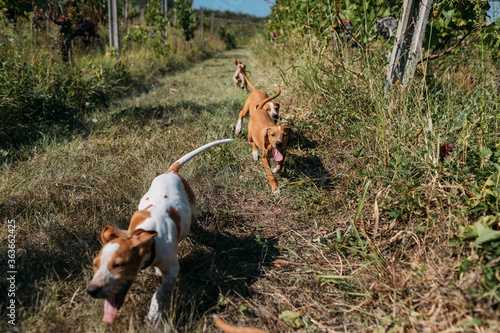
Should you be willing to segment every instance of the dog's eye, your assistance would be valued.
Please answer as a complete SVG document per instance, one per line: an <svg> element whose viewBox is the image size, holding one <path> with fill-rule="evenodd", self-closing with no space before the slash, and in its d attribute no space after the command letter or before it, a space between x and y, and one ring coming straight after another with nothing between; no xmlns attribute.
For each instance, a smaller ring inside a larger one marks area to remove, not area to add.
<svg viewBox="0 0 500 333"><path fill-rule="evenodd" d="M275 137L275 134L273 133L270 135L273 137Z"/></svg>
<svg viewBox="0 0 500 333"><path fill-rule="evenodd" d="M113 269L116 269L121 268L125 266L125 263L116 263L114 264L113 265Z"/></svg>
<svg viewBox="0 0 500 333"><path fill-rule="evenodd" d="M97 270L98 269L98 265L95 263L93 263L93 268Z"/></svg>

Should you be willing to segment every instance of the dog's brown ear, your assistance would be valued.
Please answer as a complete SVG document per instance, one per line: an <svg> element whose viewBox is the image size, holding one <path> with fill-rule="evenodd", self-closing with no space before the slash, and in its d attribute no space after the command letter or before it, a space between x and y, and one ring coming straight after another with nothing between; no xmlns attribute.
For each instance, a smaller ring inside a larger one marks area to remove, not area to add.
<svg viewBox="0 0 500 333"><path fill-rule="evenodd" d="M237 58L235 61L235 65L238 65L239 64L239 60Z"/></svg>
<svg viewBox="0 0 500 333"><path fill-rule="evenodd" d="M262 141L264 144L264 145L263 149L267 149L264 147L267 147L269 144L269 132L271 129L271 127L265 127L267 128L263 128L261 132L262 140Z"/></svg>
<svg viewBox="0 0 500 333"><path fill-rule="evenodd" d="M158 232L154 230L149 230L137 229L131 234L138 236L132 238L133 243L133 247L139 249L139 255L142 256L149 252L154 241L154 237L158 235Z"/></svg>
<svg viewBox="0 0 500 333"><path fill-rule="evenodd" d="M131 236L129 231L124 230L116 229L108 225L102 230L101 234L101 238L103 245L105 245L109 242L116 238L121 237L128 238Z"/></svg>

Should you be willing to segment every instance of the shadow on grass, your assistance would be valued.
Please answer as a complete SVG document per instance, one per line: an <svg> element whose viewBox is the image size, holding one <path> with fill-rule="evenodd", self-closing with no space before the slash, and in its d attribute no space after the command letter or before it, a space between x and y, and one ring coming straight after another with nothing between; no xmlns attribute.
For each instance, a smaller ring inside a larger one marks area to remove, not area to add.
<svg viewBox="0 0 500 333"><path fill-rule="evenodd" d="M283 172L282 177L298 179L320 179L326 175L327 173L326 169L321 158L314 153L318 148L318 142L309 139L302 131L294 131L294 138L290 148L299 148L302 154L298 155L294 155L291 151L287 156L288 162L287 168Z"/></svg>
<svg viewBox="0 0 500 333"><path fill-rule="evenodd" d="M221 110L230 109L229 112L236 110L241 106L236 101L232 102L235 105L228 105L228 101L204 104L200 104L189 101L181 101L173 105L164 106L164 105L140 107L135 106L124 109L113 116L112 120L113 122L129 124L137 128L143 127L151 121L156 121L166 125L174 125L178 122L182 122L186 120L186 118L197 118L202 112L206 112L210 114L214 114ZM237 117L237 112L234 111L236 119Z"/></svg>
<svg viewBox="0 0 500 333"><path fill-rule="evenodd" d="M215 306L222 305L219 301L219 295L231 297L242 296L246 298L252 295L251 285L261 274L263 266L270 264L279 251L275 246L276 242L274 239L257 238L253 236L233 234L229 232L218 232L203 225L193 230L191 238L201 245L193 250L181 260L181 270L179 287L183 292L185 297L195 297L200 304L195 311L200 315L209 310L213 311Z"/></svg>

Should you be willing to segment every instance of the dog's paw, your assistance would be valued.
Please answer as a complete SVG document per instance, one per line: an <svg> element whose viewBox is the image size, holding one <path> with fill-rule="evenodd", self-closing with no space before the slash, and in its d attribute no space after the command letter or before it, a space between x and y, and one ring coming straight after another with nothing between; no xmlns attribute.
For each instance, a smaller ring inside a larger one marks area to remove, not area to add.
<svg viewBox="0 0 500 333"><path fill-rule="evenodd" d="M155 267L155 275L158 276L162 277L163 275L163 274L159 268L157 267Z"/></svg>
<svg viewBox="0 0 500 333"><path fill-rule="evenodd" d="M160 318L162 312L159 310L158 303L153 304L152 302L150 309L146 318L146 320L150 322L151 324L156 325L158 322Z"/></svg>
<svg viewBox="0 0 500 333"><path fill-rule="evenodd" d="M253 151L252 154L254 160L257 161L259 160L259 152L257 151Z"/></svg>
<svg viewBox="0 0 500 333"><path fill-rule="evenodd" d="M236 126L235 133L237 135L239 135L241 131L241 120L239 120Z"/></svg>
<svg viewBox="0 0 500 333"><path fill-rule="evenodd" d="M273 174L277 173L277 171L278 167L276 167L272 169L272 173L275 173Z"/></svg>
<svg viewBox="0 0 500 333"><path fill-rule="evenodd" d="M272 192L275 197L278 198L280 197L280 189L278 188Z"/></svg>

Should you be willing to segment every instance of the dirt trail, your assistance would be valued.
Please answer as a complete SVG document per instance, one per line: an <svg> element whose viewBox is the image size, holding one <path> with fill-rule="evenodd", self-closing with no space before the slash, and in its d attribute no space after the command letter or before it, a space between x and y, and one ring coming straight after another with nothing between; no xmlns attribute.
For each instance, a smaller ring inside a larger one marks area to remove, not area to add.
<svg viewBox="0 0 500 333"><path fill-rule="evenodd" d="M194 230L181 248L181 272L174 296L179 297L176 307L188 307L196 319L195 323L180 319L176 326L193 327L199 321L210 320L211 312L221 312L230 323L242 323L267 329L271 332L289 330L290 326L276 317L285 309L291 309L287 304L281 311L274 303L282 304L283 298L274 294L289 283L277 277L268 278L276 274L276 267L273 261L286 262L285 258L280 255L279 243L290 237L290 232L300 230L303 236L308 224L297 220L299 213L291 207L296 204L285 188L280 200L273 197L261 162L252 160L251 148L246 139L246 125L249 119L244 119L242 133L233 144L209 151L183 168L183 173L190 182L198 198L198 218L200 227ZM253 85L274 93L273 82L280 82L278 74L263 68L253 59L249 50L241 48L232 50L193 66L189 69L164 78L148 92L142 95L124 100L116 106L114 113L133 126L142 126L138 133L155 139L165 130L173 136L169 143L170 159L205 142L226 137L234 137L234 126L248 93L234 86L232 76L236 68L234 61L239 59L246 63ZM157 278L151 273L141 275L138 283L133 286L130 297L135 299L142 311L147 311L149 299L141 294L153 293L158 283ZM295 171L284 171L284 177L278 177L279 182L284 185ZM284 168L293 166L295 162L292 149ZM158 168L141 177L147 180L154 176ZM217 155L228 150L227 156Z"/></svg>

